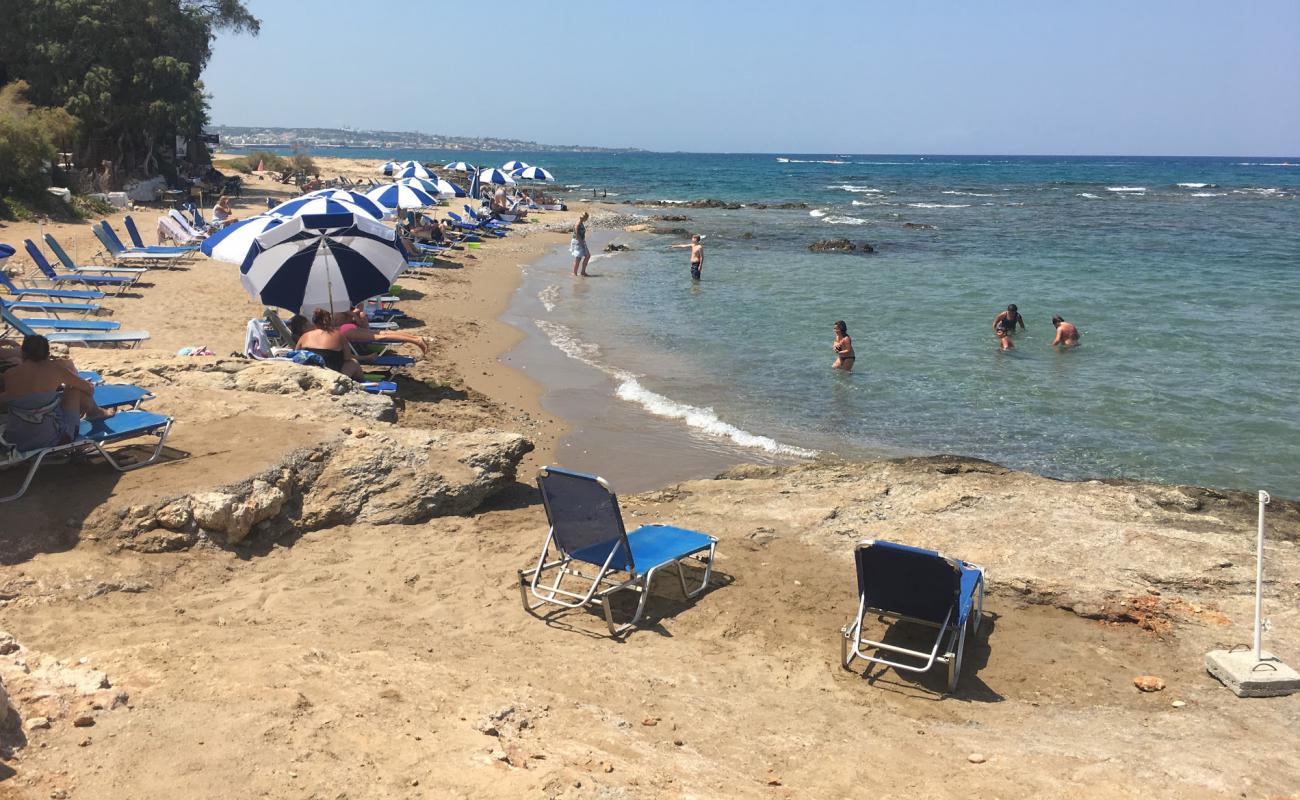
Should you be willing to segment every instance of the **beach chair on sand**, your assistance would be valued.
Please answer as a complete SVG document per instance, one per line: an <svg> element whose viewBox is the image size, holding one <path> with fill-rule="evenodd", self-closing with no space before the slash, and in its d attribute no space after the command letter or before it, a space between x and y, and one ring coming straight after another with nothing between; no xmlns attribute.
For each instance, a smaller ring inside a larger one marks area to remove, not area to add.
<svg viewBox="0 0 1300 800"><path fill-rule="evenodd" d="M13 494L0 498L0 503L16 500L24 495L41 464L50 456L88 454L96 452L118 471L127 472L153 463L160 457L173 420L169 417L136 410L119 412L102 420L81 422L76 438L69 443L31 450L20 450L6 439L4 430L0 427L0 470L28 464L27 472L18 490ZM107 450L107 446L144 436L155 436L158 441L151 454L144 460L132 463L124 463ZM63 402L60 391L53 400L34 407L19 407L17 401L10 401L11 414L15 411L30 425L53 424Z"/></svg>
<svg viewBox="0 0 1300 800"><path fill-rule="evenodd" d="M636 626L643 616L654 575L664 568L675 567L683 594L689 599L700 595L709 584L717 538L699 532L660 524L645 525L626 533L616 495L600 477L549 466L540 469L538 480L550 528L535 568L518 571L520 593L525 607L529 612L548 604L569 608L601 606L610 635L618 636ZM615 626L611 608L612 596L627 589L641 594L633 618L623 626ZM703 568L703 576L696 588L689 588L682 564L689 560ZM565 588L563 582L570 577L573 588Z"/></svg>
<svg viewBox="0 0 1300 800"><path fill-rule="evenodd" d="M111 228L105 223L91 226L92 232L105 248L101 253L117 265L142 265L146 267L171 265L191 257L191 252L177 252L170 248L158 251L147 247L139 250L127 250Z"/></svg>
<svg viewBox="0 0 1300 800"><path fill-rule="evenodd" d="M138 346L141 342L150 338L148 332L115 330L107 331L93 331L92 330L66 330L44 334L50 342L90 346L102 344L114 345L123 344L131 348ZM35 335L36 331L23 319L14 315L5 308L0 307L0 333L9 328L21 336Z"/></svg>
<svg viewBox="0 0 1300 800"><path fill-rule="evenodd" d="M43 237L44 242L50 249L61 264L73 274L80 275L117 275L135 279L148 270L141 267L109 266L95 265L79 265L75 262L52 234L46 233Z"/></svg>
<svg viewBox="0 0 1300 800"><path fill-rule="evenodd" d="M102 299L105 295L103 291L93 290L73 290L39 289L20 287L13 283L4 272L0 269L0 285L8 291L13 297L24 300L30 299L63 301L80 303L86 301Z"/></svg>
<svg viewBox="0 0 1300 800"><path fill-rule="evenodd" d="M277 347L273 344L267 331L271 316L278 320L278 316L268 309L268 320L251 319L247 326L244 354L250 358L261 360L283 361L293 363L302 363L291 357L295 351L293 345ZM357 383L363 390L372 394L394 395L398 388L396 382L379 380L365 380ZM281 342L292 342L286 327L283 336L277 335ZM322 361L318 361L314 366L324 367Z"/></svg>
<svg viewBox="0 0 1300 800"><path fill-rule="evenodd" d="M200 244L192 244L180 246L167 246L159 245L150 247L145 244L134 220L130 215L126 215L123 221L133 245L129 250L162 252L191 253L199 249Z"/></svg>
<svg viewBox="0 0 1300 800"><path fill-rule="evenodd" d="M977 633L982 613L985 574L981 568L933 551L877 540L867 540L857 545L854 552L860 604L854 620L842 629L842 664L847 670L856 657L904 671L921 673L929 670L937 663L946 665L948 670L948 691L956 690L968 627ZM937 629L938 633L928 653L866 638L863 631L864 619L868 613ZM907 661L886 659L881 652L906 657Z"/></svg>
<svg viewBox="0 0 1300 800"><path fill-rule="evenodd" d="M81 272L67 273L57 273L39 248L30 240L25 240L25 247L34 264L45 280L56 286L71 283L101 289L116 287L119 295L134 284L139 276L135 275L122 276L86 274Z"/></svg>

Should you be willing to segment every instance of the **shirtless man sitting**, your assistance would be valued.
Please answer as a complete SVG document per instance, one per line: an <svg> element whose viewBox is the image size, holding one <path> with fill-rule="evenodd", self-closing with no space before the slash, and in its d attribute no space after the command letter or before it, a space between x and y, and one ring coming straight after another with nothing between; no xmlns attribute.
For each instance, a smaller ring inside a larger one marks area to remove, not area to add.
<svg viewBox="0 0 1300 800"><path fill-rule="evenodd" d="M1078 329L1075 325L1064 320L1061 316L1057 315L1052 318L1052 323L1057 331L1054 339L1051 344L1052 346L1073 347L1078 345L1080 336Z"/></svg>

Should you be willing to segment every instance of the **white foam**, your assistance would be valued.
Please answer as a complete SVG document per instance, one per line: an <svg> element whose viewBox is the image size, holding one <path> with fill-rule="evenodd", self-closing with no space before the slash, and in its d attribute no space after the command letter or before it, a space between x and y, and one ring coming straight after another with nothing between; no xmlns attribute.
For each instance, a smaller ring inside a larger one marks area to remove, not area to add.
<svg viewBox="0 0 1300 800"><path fill-rule="evenodd" d="M1077 196L1084 198L1091 199L1100 199L1100 196L1090 193L1085 192L1083 193L1079 193Z"/></svg>
<svg viewBox="0 0 1300 800"><path fill-rule="evenodd" d="M650 413L661 417L680 420L690 427L705 433L729 440L738 445L763 450L770 453L809 458L816 456L817 452L780 443L771 438L751 433L721 420L711 408L700 408L678 402L645 388L634 374L604 365L599 361L600 349L593 344L579 340L567 326L544 320L534 320L534 324L546 334L551 343L567 355L612 377L618 382L615 394L621 399L637 404Z"/></svg>
<svg viewBox="0 0 1300 800"><path fill-rule="evenodd" d="M1204 198L1209 197L1213 197L1222 196L1223 193L1209 192L1195 192L1189 196Z"/></svg>
<svg viewBox="0 0 1300 800"><path fill-rule="evenodd" d="M882 190L868 186L849 184L826 185L827 189L840 189L848 192L859 193L882 193Z"/></svg>
<svg viewBox="0 0 1300 800"><path fill-rule="evenodd" d="M1197 183L1182 182L1174 184L1179 188L1194 189L1212 188L1216 185L1207 183Z"/></svg>
<svg viewBox="0 0 1300 800"><path fill-rule="evenodd" d="M1118 187L1107 187L1106 190L1110 192L1123 193L1143 193L1147 191L1147 187L1138 187L1120 186Z"/></svg>
<svg viewBox="0 0 1300 800"><path fill-rule="evenodd" d="M850 203L855 206L885 206L892 205L892 203L886 200L866 201L854 200Z"/></svg>
<svg viewBox="0 0 1300 800"><path fill-rule="evenodd" d="M554 310L559 296L559 285L550 285L545 288L538 294L538 298L542 303L548 313Z"/></svg>
<svg viewBox="0 0 1300 800"><path fill-rule="evenodd" d="M971 206L968 204L946 204L924 203L908 203L907 205L914 208L933 209L948 209L967 208Z"/></svg>
<svg viewBox="0 0 1300 800"><path fill-rule="evenodd" d="M809 212L809 215L815 218L822 217L826 216L826 211L819 209L814 209Z"/></svg>
<svg viewBox="0 0 1300 800"><path fill-rule="evenodd" d="M1271 187L1248 187L1241 189L1232 191L1233 194L1251 194L1265 196L1276 196L1284 193L1282 189Z"/></svg>
<svg viewBox="0 0 1300 800"><path fill-rule="evenodd" d="M854 217L834 215L826 217L823 221L829 224L835 224L858 225L866 224L867 220Z"/></svg>
<svg viewBox="0 0 1300 800"><path fill-rule="evenodd" d="M970 192L955 190L946 190L941 192L942 194L949 195L956 195L976 197L993 197L997 195L982 193Z"/></svg>

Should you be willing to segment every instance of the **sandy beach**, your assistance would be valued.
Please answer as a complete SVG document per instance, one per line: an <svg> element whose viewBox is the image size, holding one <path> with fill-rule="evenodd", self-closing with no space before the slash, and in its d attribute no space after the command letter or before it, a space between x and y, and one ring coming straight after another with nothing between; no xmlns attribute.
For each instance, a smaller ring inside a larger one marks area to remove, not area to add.
<svg viewBox="0 0 1300 800"><path fill-rule="evenodd" d="M709 592L687 602L671 579L656 581L649 619L625 640L611 640L599 615L580 611L535 618L521 608L516 571L535 561L547 524L532 481L539 465L563 461L569 424L548 409L525 334L506 319L525 266L557 255L578 212L614 213L614 205L574 203L568 212L543 212L506 238L453 254L441 268L399 278L407 328L431 341L429 356L405 372L395 400L365 395L318 369L232 359L260 305L245 294L232 265L201 258L177 270L151 270L137 289L103 303L123 328L150 331L141 351L73 349L78 366L155 390L149 409L176 417L163 463L120 475L100 463L45 466L27 497L0 507L0 673L9 707L0 706L0 798L44 798L859 797L865 793L929 797L1272 798L1300 796L1300 696L1253 702L1234 697L1202 668L1205 651L1250 640L1255 505L1247 494L1124 481L1062 482L959 456L738 466L699 480L665 480L621 499L627 525L669 521L719 537L718 570ZM972 643L961 688L949 697L938 678L841 670L838 633L856 608L851 546L872 537L949 551L989 569L986 626ZM1278 498L1270 509L1269 582L1270 648L1295 659L1300 650L1300 505ZM87 224L0 223L0 240L14 245L52 231L79 260L98 250ZM241 217L291 193L289 186L253 178L235 207ZM325 175L372 176L376 163L316 157ZM613 451L621 441L599 431L580 441ZM635 470L636 450L608 456L616 470ZM217 357L178 358L177 349L201 344ZM1163 690L1139 692L1138 675L1159 676ZM0 473L0 494L17 481Z"/></svg>

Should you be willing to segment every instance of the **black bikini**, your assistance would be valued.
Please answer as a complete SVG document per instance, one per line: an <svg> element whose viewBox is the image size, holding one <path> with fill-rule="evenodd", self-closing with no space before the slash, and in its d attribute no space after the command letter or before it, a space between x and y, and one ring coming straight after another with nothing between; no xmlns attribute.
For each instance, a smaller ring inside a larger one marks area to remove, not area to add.
<svg viewBox="0 0 1300 800"><path fill-rule="evenodd" d="M345 360L343 351L334 349L308 347L303 349L321 356L325 362L325 366L330 369L337 372L341 372Z"/></svg>

